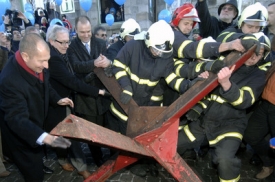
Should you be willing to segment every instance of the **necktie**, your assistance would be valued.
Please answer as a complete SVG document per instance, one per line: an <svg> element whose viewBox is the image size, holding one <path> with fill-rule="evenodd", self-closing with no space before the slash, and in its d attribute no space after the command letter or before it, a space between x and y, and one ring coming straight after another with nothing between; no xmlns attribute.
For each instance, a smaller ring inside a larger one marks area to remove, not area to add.
<svg viewBox="0 0 275 182"><path fill-rule="evenodd" d="M89 54L90 54L90 48L88 43L85 43L85 46Z"/></svg>

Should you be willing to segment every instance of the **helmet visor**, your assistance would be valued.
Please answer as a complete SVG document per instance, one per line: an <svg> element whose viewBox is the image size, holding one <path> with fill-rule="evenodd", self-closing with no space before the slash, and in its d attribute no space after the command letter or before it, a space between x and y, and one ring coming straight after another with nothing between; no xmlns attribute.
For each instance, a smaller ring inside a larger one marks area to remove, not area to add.
<svg viewBox="0 0 275 182"><path fill-rule="evenodd" d="M248 20L244 20L244 23L254 26L262 26L260 27L265 26L267 25L267 21L254 19L246 19Z"/></svg>
<svg viewBox="0 0 275 182"><path fill-rule="evenodd" d="M156 45L153 47L151 47L151 50L153 55L158 57L167 58L171 56L173 52L173 48L169 41L166 41L164 44Z"/></svg>

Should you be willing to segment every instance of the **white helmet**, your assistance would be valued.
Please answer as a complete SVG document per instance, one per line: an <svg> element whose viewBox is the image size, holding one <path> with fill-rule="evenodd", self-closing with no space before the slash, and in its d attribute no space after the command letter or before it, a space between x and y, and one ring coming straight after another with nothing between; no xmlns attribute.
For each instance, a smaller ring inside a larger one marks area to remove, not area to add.
<svg viewBox="0 0 275 182"><path fill-rule="evenodd" d="M174 33L171 27L167 22L163 20L158 20L160 21L156 22L150 26L146 34L145 39L145 43L148 48L152 47L151 51L154 52L153 55L157 55L157 57L169 57L171 56L173 52L173 48L172 46L174 42Z"/></svg>
<svg viewBox="0 0 275 182"><path fill-rule="evenodd" d="M122 25L120 29L120 36L123 40L127 34L129 36L134 36L136 34L140 33L141 29L140 26L134 19L130 18L131 19L126 20Z"/></svg>
<svg viewBox="0 0 275 182"><path fill-rule="evenodd" d="M265 53L264 57L265 59L270 52L271 50L271 44L269 39L263 32L259 32L257 33L253 33L253 34L260 43L264 48L264 53Z"/></svg>
<svg viewBox="0 0 275 182"><path fill-rule="evenodd" d="M247 6L243 11L240 16L238 22L238 27L241 28L243 22L252 25L260 26L262 27L267 25L268 13L267 9L260 3L258 1L257 3Z"/></svg>

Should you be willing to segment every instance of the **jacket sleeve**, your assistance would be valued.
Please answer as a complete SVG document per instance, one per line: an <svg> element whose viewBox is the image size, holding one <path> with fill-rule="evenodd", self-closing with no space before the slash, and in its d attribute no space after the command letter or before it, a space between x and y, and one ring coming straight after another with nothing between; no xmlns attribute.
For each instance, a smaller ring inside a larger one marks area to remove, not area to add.
<svg viewBox="0 0 275 182"><path fill-rule="evenodd" d="M58 56L54 56L50 58L49 63L49 69L51 78L57 81L61 84L77 92L85 94L90 96L94 96L94 97L98 96L99 90L99 89L93 86L87 84L83 82L71 73L69 71L66 66L65 62L59 57Z"/></svg>
<svg viewBox="0 0 275 182"><path fill-rule="evenodd" d="M221 87L219 91L221 96L221 97L225 99L227 102L233 106L238 109L246 109L252 105L253 105L255 101L259 98L264 88L265 82L265 80L264 71L261 71L262 75L255 76L244 86L240 87L236 84L233 82L231 82L232 84L231 88L228 91L224 92Z"/></svg>
<svg viewBox="0 0 275 182"><path fill-rule="evenodd" d="M246 34L242 33L236 32L238 31L234 28L229 28L221 32L221 34L217 37L216 41L219 42L228 42L241 38Z"/></svg>
<svg viewBox="0 0 275 182"><path fill-rule="evenodd" d="M19 90L17 86L13 83L9 81L5 81L7 82L3 82L4 88L3 86L0 90L1 98L0 106L4 113L5 111L5 122L8 127L14 134L15 135L19 137L31 146L36 147L37 146L36 141L41 135L44 131L38 126L30 120L28 106L24 93Z"/></svg>
<svg viewBox="0 0 275 182"><path fill-rule="evenodd" d="M215 42L210 42L198 41L194 42L185 37L182 33L178 31L174 31L175 35L175 40L173 44L174 53L174 57L181 58L187 58L189 59L200 58L219 57L219 47L221 43Z"/></svg>
<svg viewBox="0 0 275 182"><path fill-rule="evenodd" d="M73 70L77 73L81 73L85 74L89 73L93 71L95 67L94 66L94 60L90 60L86 61L86 60L81 61L79 58L78 54L81 54L81 50L80 52L79 49L69 48L68 53L68 57L72 67L73 67Z"/></svg>
<svg viewBox="0 0 275 182"><path fill-rule="evenodd" d="M197 1L196 7L200 21L199 26L200 34L203 38L207 38L207 37L212 35L213 31L215 31L216 30L212 27L218 26L218 21L216 17L213 17L210 15L206 0L204 0L201 2ZM214 39L216 38L214 37L213 37Z"/></svg>

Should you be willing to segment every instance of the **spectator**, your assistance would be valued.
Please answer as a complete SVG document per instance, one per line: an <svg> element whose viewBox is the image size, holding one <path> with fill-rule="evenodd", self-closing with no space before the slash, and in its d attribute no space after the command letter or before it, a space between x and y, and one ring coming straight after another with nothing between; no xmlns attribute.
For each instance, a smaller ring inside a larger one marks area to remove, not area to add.
<svg viewBox="0 0 275 182"><path fill-rule="evenodd" d="M11 31L12 27L18 27L22 25L22 21L17 21L15 22L11 21L11 18L14 13L14 11L12 11L9 9L8 8L5 12L4 16L4 20L3 22L5 25L5 27L7 31ZM25 29L27 26L31 26L32 24L23 13L17 10L16 9L18 16L17 14L17 18L23 20L24 25Z"/></svg>
<svg viewBox="0 0 275 182"><path fill-rule="evenodd" d="M99 26L95 27L94 31L95 37L100 38L98 39L102 39L106 41L107 40L107 36L106 29L102 26Z"/></svg>
<svg viewBox="0 0 275 182"><path fill-rule="evenodd" d="M198 10L198 15L201 21L199 24L200 34L203 38L207 38L208 36L212 36L213 39L216 39L219 34L224 30L229 27L233 25L233 20L237 18L238 14L238 7L237 0L229 0L219 6L218 11L219 19L215 17L210 15L209 9L207 5L207 1L205 0L198 0L196 6L197 12Z"/></svg>
<svg viewBox="0 0 275 182"><path fill-rule="evenodd" d="M67 49L70 43L69 35L69 31L64 27L56 25L53 25L47 33L47 40L49 44L51 56L49 62L50 82L52 86L57 92L61 97L66 96L73 98L72 93L76 92L80 93L94 97L98 97L100 95L104 95L105 91L92 86L85 83L81 80L75 76L67 56ZM86 159L81 147L81 143L73 140L70 140L72 144L68 150L62 149L55 149L57 155L59 164L61 165L63 169L69 171L73 171L73 166L69 163L68 158L68 151L70 154L70 160L74 166L77 170L79 175L83 175L84 179L88 178L92 174L87 170ZM45 128L48 133L61 121L70 113L70 108L63 106L51 107L50 105L48 112L47 118L45 122Z"/></svg>
<svg viewBox="0 0 275 182"><path fill-rule="evenodd" d="M46 5L46 10L48 13L48 22L49 22L53 19L58 18L56 19L60 19L60 14L57 10L56 12L56 7L55 2L51 1L52 2L47 2Z"/></svg>
<svg viewBox="0 0 275 182"><path fill-rule="evenodd" d="M61 98L52 88L49 83L48 62L50 55L49 48L42 38L36 34L29 34L24 36L19 46L19 51L16 52L14 57L6 64L0 75L0 121L3 142L5 142L10 153L11 159L18 168L23 176L25 181L38 181L42 182L44 177L43 168L43 162L42 158L44 154L42 145L45 144L56 147L66 148L70 146L70 142L66 138L51 135L43 131L43 124L45 119L49 104L58 105L69 105L73 108L73 102L67 98Z"/></svg>
<svg viewBox="0 0 275 182"><path fill-rule="evenodd" d="M21 32L20 31L22 38L25 34L25 29L22 29Z"/></svg>
<svg viewBox="0 0 275 182"><path fill-rule="evenodd" d="M110 11L109 7L106 7L103 11L102 9L101 16L101 23L106 23L106 22L105 18L108 13L109 15L109 9Z"/></svg>
<svg viewBox="0 0 275 182"><path fill-rule="evenodd" d="M11 48L11 52L15 53L19 48L19 44L22 38L20 31L20 28L18 27L13 27L11 31L12 35Z"/></svg>
<svg viewBox="0 0 275 182"><path fill-rule="evenodd" d="M8 40L6 39L8 39L6 35L2 32L0 32L0 74L5 65L8 59L8 53L9 51L7 47Z"/></svg>
<svg viewBox="0 0 275 182"><path fill-rule="evenodd" d="M47 32L49 25L49 24L46 18L44 17L42 17L41 20L41 26L40 27L42 31Z"/></svg>
<svg viewBox="0 0 275 182"><path fill-rule="evenodd" d="M67 18L65 14L63 14L62 17L63 24L65 21L66 25L65 27L70 31L72 31L72 26L68 19Z"/></svg>
<svg viewBox="0 0 275 182"><path fill-rule="evenodd" d="M117 10L115 17L115 20L116 22L123 21L122 15L120 11L121 10Z"/></svg>
<svg viewBox="0 0 275 182"><path fill-rule="evenodd" d="M38 7L35 11L35 23L36 23L40 25L42 25L42 19L43 17L46 18L47 22L48 20L48 15L47 11L42 8Z"/></svg>
<svg viewBox="0 0 275 182"><path fill-rule="evenodd" d="M106 43L101 39L99 39L92 34L91 28L91 24L90 19L86 16L81 16L76 18L75 25L77 37L73 39L68 50L68 56L73 69L77 77L93 86L96 86L97 88L104 89L104 86L93 72L94 67L102 67L104 68L110 66L111 61L107 59L104 55L106 52ZM95 123L99 125L103 126L106 119L105 115L109 108L110 103L110 99L105 98L101 97L94 98L83 94L78 93L76 96L76 105L75 110L77 115L87 120ZM104 161L101 149L101 147L89 145L90 150L95 163L99 167Z"/></svg>

